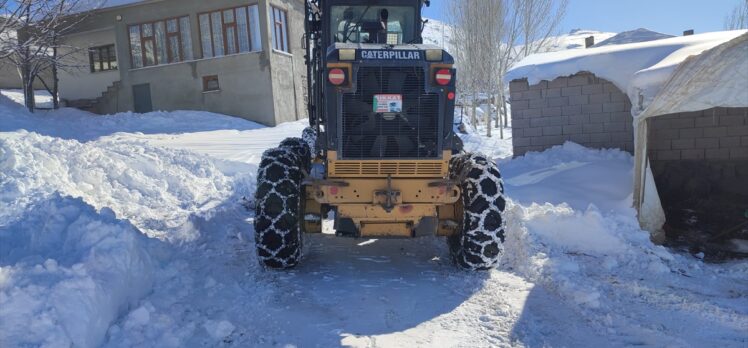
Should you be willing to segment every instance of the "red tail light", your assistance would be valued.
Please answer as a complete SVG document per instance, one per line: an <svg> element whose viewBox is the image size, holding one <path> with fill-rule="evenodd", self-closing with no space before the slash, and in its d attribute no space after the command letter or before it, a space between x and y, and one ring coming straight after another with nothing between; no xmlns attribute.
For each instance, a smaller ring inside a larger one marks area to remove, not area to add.
<svg viewBox="0 0 748 348"><path fill-rule="evenodd" d="M329 71L328 75L328 79L330 83L336 86L339 86L346 82L346 75L343 69L335 68Z"/></svg>
<svg viewBox="0 0 748 348"><path fill-rule="evenodd" d="M445 86L449 85L452 79L452 74L450 70L448 69L441 69L436 72L435 76L435 80L438 85Z"/></svg>

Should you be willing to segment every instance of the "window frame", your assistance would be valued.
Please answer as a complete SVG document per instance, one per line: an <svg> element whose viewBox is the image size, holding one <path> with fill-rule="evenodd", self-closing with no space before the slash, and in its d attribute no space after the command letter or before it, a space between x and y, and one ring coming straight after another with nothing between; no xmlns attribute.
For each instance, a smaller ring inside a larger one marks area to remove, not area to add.
<svg viewBox="0 0 748 348"><path fill-rule="evenodd" d="M218 75L206 75L202 77L203 86L202 87L202 92L204 93L217 92L221 91L220 82ZM208 89L208 84L211 80L215 80L216 84L217 84L217 88L213 89Z"/></svg>
<svg viewBox="0 0 748 348"><path fill-rule="evenodd" d="M291 54L291 49L289 39L289 29L288 12L287 10L270 4L272 14L273 30L273 50L286 53ZM276 36L280 28L280 39ZM276 13L280 14L280 18L276 17Z"/></svg>
<svg viewBox="0 0 748 348"><path fill-rule="evenodd" d="M250 7L255 6L259 9L258 3L244 5L217 9L197 13L200 48L202 59L206 59L227 56L237 54L255 52L260 52L263 50L253 51L254 43L252 37L252 14ZM248 52L243 52L240 48L240 40L237 10L244 10L247 23L247 28ZM223 55L216 55L216 46L213 19L213 13L220 13L221 22L220 24L222 37ZM201 17L206 14L208 20L207 26L210 30L209 34L210 40L210 47L211 57L205 57L205 49L203 41L203 35ZM235 53L228 53L228 41L227 28L234 28L234 40ZM232 23L226 23L225 12L230 10L233 12L234 19Z"/></svg>
<svg viewBox="0 0 748 348"><path fill-rule="evenodd" d="M119 66L116 53L116 44L107 44L105 45L94 46L89 48L89 65L91 73L97 73L114 71L118 70ZM105 62L102 59L102 52L105 50L107 53L107 61ZM96 52L98 59L94 62L94 51ZM115 67L111 67L113 62L117 63ZM99 65L99 70L96 70L96 65ZM104 69L104 62L108 67Z"/></svg>
<svg viewBox="0 0 748 348"><path fill-rule="evenodd" d="M156 20L127 24L130 65L130 69L138 69L168 64L178 63L187 61L185 58L183 32L189 32L190 36L190 40L193 40L191 30L192 25L190 15L186 14ZM140 67L136 67L133 54L133 43L130 36L132 27L138 27L138 33L140 37L140 58L141 63ZM157 41L156 27L158 23L164 23L166 57L160 57L158 53L159 47ZM151 65L147 64L145 44L147 40L153 43L154 64ZM181 59L177 61L172 56L172 51L170 48L170 38L175 36L177 37L179 57ZM169 20L175 20L177 31L169 34L168 25ZM143 27L149 24L152 28L151 36L144 36L144 32ZM188 23L190 23L190 30L184 30L182 23L182 18L187 18Z"/></svg>

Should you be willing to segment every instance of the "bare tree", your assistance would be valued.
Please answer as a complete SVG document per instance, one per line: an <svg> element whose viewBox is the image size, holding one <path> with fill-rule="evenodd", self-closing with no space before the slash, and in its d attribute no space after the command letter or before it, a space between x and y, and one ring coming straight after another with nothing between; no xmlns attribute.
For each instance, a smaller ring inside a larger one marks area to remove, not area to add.
<svg viewBox="0 0 748 348"><path fill-rule="evenodd" d="M0 46L3 50L5 59L17 68L21 78L25 105L29 111L33 112L36 107L35 103L34 86L35 81L39 80L51 94L55 108L59 106L57 73L59 69L64 69L81 66L67 59L80 49L71 48L67 49L65 54L60 54L61 42L60 38L69 33L87 16L87 12L79 13L81 9L86 9L90 4L90 0L0 0L6 2L4 8L14 10L13 21L6 21L5 29L15 34L0 37ZM43 71L48 71L52 73L53 81L46 81L40 76Z"/></svg>
<svg viewBox="0 0 748 348"><path fill-rule="evenodd" d="M730 14L726 16L725 20L724 29L729 30L748 29L748 0L740 0L740 3L735 6Z"/></svg>
<svg viewBox="0 0 748 348"><path fill-rule="evenodd" d="M523 44L521 55L523 57L536 53L548 44L550 40L558 28L565 14L568 4L568 0L514 0L514 9L519 22Z"/></svg>

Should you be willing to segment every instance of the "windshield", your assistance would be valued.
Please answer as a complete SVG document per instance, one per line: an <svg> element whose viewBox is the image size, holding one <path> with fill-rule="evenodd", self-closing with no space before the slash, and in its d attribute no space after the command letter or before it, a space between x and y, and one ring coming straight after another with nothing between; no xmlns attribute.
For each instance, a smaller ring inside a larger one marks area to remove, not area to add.
<svg viewBox="0 0 748 348"><path fill-rule="evenodd" d="M406 6L331 6L331 24L332 42L351 43L384 43L393 45L414 42L416 29L415 20L415 8Z"/></svg>

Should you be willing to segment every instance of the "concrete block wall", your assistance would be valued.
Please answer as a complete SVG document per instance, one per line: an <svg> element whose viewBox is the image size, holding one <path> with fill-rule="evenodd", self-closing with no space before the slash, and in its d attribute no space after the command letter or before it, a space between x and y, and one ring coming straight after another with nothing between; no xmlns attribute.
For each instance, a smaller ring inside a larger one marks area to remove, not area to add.
<svg viewBox="0 0 748 348"><path fill-rule="evenodd" d="M694 194L709 195L724 193L735 194L748 197L748 132L748 108L714 108L705 111L667 115L649 119L648 154L658 188L665 196Z"/></svg>
<svg viewBox="0 0 748 348"><path fill-rule="evenodd" d="M510 96L511 100L514 156L520 156L530 151L540 151L570 141L592 148L618 148L634 153L633 119L630 112L631 104L627 96L614 85L589 73L580 73L569 77L563 77L550 81L542 81L538 84L530 86L526 80L515 80L510 83Z"/></svg>

